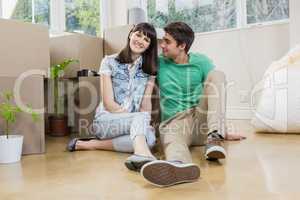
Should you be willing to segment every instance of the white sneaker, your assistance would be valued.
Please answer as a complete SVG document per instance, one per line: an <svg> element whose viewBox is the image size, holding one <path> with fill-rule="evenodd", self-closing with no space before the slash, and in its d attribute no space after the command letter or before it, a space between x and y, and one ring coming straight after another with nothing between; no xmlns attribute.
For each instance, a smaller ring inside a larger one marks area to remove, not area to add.
<svg viewBox="0 0 300 200"><path fill-rule="evenodd" d="M224 138L216 132L212 132L208 137L207 142L205 149L205 156L207 160L212 160L225 159L226 155L226 152L223 146L224 146L223 144Z"/></svg>

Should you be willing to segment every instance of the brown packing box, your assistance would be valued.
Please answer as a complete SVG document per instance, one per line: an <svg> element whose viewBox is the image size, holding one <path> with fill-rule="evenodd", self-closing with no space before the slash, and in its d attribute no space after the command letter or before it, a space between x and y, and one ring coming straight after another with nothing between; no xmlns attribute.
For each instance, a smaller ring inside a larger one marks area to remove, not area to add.
<svg viewBox="0 0 300 200"><path fill-rule="evenodd" d="M64 35L56 36L52 36L50 39L50 50L51 64L56 64L61 62L67 58L71 58L79 60L79 62L71 65L65 70L64 78L72 78L77 77L77 71L84 69L89 69L98 72L101 61L103 57L103 41L101 38L75 33L65 33ZM88 134L82 129L79 130L79 126L80 120L85 121L86 119L88 124L91 124L93 119L95 110L95 106L89 113L83 114L75 112L74 106L76 105L79 110L86 108L92 100L92 99L96 101L98 106L100 99L99 95L100 89L100 82L99 77L81 77L77 80L80 86L78 92L73 95L68 94L68 101L69 103L68 108L69 124L73 125L72 131L76 133L83 134ZM92 87L97 89L97 96L91 96L89 89L84 85L88 84ZM72 82L73 86L70 87L76 87L76 83L73 79L68 82ZM51 101L51 96L48 103L53 104Z"/></svg>
<svg viewBox="0 0 300 200"><path fill-rule="evenodd" d="M54 36L50 36L50 57L51 65L61 63L65 59L70 59L70 58L79 60L79 63L71 64L66 70L64 74L64 78L72 78L77 77L77 71L84 69L88 69L98 71L103 55L103 42L101 38L97 37L90 36L77 33L65 33L64 35Z"/></svg>
<svg viewBox="0 0 300 200"><path fill-rule="evenodd" d="M50 65L49 46L49 38L48 27L40 25L36 25L29 23L24 23L19 21L0 19L0 92L14 89L14 83L20 74L29 70L34 69L44 70L47 73ZM44 116L40 116L40 120L36 123L33 123L30 116L26 114L20 114L16 124L12 128L15 132L24 135L24 139L23 154L43 153L45 150ZM39 108L44 107L44 78L41 76L31 76L26 79L22 85L22 91L21 91L23 102L29 103L34 108ZM0 129L3 134L3 122L0 122Z"/></svg>
<svg viewBox="0 0 300 200"><path fill-rule="evenodd" d="M80 111L84 113L79 113L77 114L78 118L78 124L76 124L76 126L80 135L87 135L91 134L90 130L92 122L93 121L96 109L98 107L100 100L100 77L80 77L79 80L79 93L78 91L79 105Z"/></svg>
<svg viewBox="0 0 300 200"><path fill-rule="evenodd" d="M127 25L123 26L120 26L104 30L104 51L105 55L109 55L117 53L123 48L124 48L127 42L127 37L129 32L133 27L133 25Z"/></svg>
<svg viewBox="0 0 300 200"><path fill-rule="evenodd" d="M45 153L45 145L44 114L40 114L38 122L33 122L30 114L24 113L19 113L15 124L10 125L11 133L16 134L20 134L24 136L23 150L23 154L28 154ZM40 109L44 108L44 77L35 75L28 78L23 81L20 88L20 95L21 99L24 104L29 105L34 109ZM0 93L7 91L13 91L17 77L6 77L0 76ZM0 117L0 131L2 135L4 132L4 121ZM1 98L0 102L2 102Z"/></svg>
<svg viewBox="0 0 300 200"><path fill-rule="evenodd" d="M40 25L36 25L12 20L0 19L0 76L6 76L17 77L22 73L30 69L41 69L47 72L50 65L49 48L49 37L48 28L44 26Z"/></svg>

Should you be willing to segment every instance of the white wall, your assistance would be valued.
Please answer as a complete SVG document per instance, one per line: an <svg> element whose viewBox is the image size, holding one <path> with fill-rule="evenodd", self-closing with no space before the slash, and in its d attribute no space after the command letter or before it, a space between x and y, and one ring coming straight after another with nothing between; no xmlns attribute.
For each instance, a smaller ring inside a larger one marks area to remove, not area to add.
<svg viewBox="0 0 300 200"><path fill-rule="evenodd" d="M107 13L106 18L105 26L104 29L111 28L118 26L126 25L127 23L127 0L103 0L105 1L103 5L106 7L104 12Z"/></svg>
<svg viewBox="0 0 300 200"><path fill-rule="evenodd" d="M228 118L251 118L250 103L250 92L254 85L256 83L261 79L263 74L266 69L273 61L278 59L284 55L289 49L289 26L288 22L283 24L279 24L228 31L204 34L196 34L196 38L191 50L194 51L203 53L209 56L214 62L218 69L224 71L227 77L228 82L233 82L234 84L228 89Z"/></svg>
<svg viewBox="0 0 300 200"><path fill-rule="evenodd" d="M298 0L290 0L290 43L291 47L295 46L296 44L300 44L300 11L299 13L300 7L300 1Z"/></svg>

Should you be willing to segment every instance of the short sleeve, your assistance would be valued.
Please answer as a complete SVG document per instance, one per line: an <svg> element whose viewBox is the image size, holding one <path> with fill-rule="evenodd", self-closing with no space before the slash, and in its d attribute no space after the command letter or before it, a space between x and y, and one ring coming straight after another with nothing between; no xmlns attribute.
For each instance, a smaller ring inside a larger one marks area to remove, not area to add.
<svg viewBox="0 0 300 200"><path fill-rule="evenodd" d="M205 81L206 80L209 73L210 72L215 68L215 66L212 60L206 56L203 55L201 63L201 66L203 74L203 81Z"/></svg>
<svg viewBox="0 0 300 200"><path fill-rule="evenodd" d="M106 56L102 61L100 66L99 73L101 75L111 75L112 73L112 65L110 63L108 58Z"/></svg>

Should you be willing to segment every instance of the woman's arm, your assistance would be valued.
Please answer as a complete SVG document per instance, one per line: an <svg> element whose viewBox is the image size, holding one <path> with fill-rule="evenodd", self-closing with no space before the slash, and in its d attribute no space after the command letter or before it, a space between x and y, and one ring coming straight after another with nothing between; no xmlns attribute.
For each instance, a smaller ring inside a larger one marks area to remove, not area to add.
<svg viewBox="0 0 300 200"><path fill-rule="evenodd" d="M105 109L110 112L115 113L121 113L128 112L126 109L122 108L119 104L115 102L114 97L112 83L111 77L112 76L108 75L101 74L100 81L100 91Z"/></svg>
<svg viewBox="0 0 300 200"><path fill-rule="evenodd" d="M152 109L151 98L153 91L153 90L155 83L155 76L150 76L149 80L148 80L147 84L143 97L140 108L140 112L148 112L150 113Z"/></svg>

